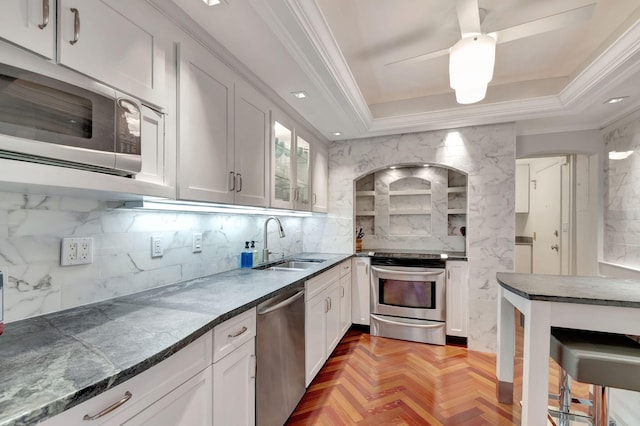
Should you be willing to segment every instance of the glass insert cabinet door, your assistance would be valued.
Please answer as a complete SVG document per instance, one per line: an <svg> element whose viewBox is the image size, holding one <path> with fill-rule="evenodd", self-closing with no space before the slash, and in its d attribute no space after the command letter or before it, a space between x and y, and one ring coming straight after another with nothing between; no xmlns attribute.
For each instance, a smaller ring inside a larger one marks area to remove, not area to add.
<svg viewBox="0 0 640 426"><path fill-rule="evenodd" d="M310 162L310 143L298 136L296 139L296 186L294 192L294 200L297 208L308 208L309 204Z"/></svg>
<svg viewBox="0 0 640 426"><path fill-rule="evenodd" d="M292 175L293 175L291 155L293 139L293 131L276 120L274 126L274 196L275 200L288 203L291 202L292 190Z"/></svg>

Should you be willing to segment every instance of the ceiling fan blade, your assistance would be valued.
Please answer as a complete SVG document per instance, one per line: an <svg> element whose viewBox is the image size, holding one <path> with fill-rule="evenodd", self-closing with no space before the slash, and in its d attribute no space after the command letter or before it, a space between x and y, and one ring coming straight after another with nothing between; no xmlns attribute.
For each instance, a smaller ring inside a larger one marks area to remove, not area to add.
<svg viewBox="0 0 640 426"><path fill-rule="evenodd" d="M435 51L400 60L385 64L385 67L390 67L400 65L405 65L419 62L435 58L449 54L449 48L443 49Z"/></svg>
<svg viewBox="0 0 640 426"><path fill-rule="evenodd" d="M459 24L462 38L481 33L480 16L478 0L457 0L456 6Z"/></svg>
<svg viewBox="0 0 640 426"><path fill-rule="evenodd" d="M596 2L588 5L525 23L488 34L496 39L498 43L503 43L563 28L589 20L593 14Z"/></svg>

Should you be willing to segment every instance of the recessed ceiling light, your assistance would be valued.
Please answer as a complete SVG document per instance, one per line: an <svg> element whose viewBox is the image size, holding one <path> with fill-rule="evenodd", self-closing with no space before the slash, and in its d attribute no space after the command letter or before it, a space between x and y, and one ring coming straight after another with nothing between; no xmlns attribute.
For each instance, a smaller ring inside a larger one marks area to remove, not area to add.
<svg viewBox="0 0 640 426"><path fill-rule="evenodd" d="M393 170L397 168L397 166L390 166L389 168Z"/></svg>
<svg viewBox="0 0 640 426"><path fill-rule="evenodd" d="M334 136L340 136L343 134L340 132L332 132L331 134Z"/></svg>
<svg viewBox="0 0 640 426"><path fill-rule="evenodd" d="M215 5L220 4L220 0L203 0L205 4L209 5L207 6L211 6Z"/></svg>
<svg viewBox="0 0 640 426"><path fill-rule="evenodd" d="M604 103L607 104L613 104L621 102L628 98L628 96L620 96L622 97L617 97L611 98L605 101Z"/></svg>
<svg viewBox="0 0 640 426"><path fill-rule="evenodd" d="M308 94L304 91L296 91L291 94L295 97L299 99L303 99L308 97Z"/></svg>
<svg viewBox="0 0 640 426"><path fill-rule="evenodd" d="M428 164L424 164L423 167L429 167L432 165Z"/></svg>

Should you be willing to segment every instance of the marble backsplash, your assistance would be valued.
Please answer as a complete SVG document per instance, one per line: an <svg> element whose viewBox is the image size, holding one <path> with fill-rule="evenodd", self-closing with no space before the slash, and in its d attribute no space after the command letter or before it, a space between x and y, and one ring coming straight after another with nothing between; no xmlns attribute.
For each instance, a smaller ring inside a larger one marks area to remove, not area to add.
<svg viewBox="0 0 640 426"><path fill-rule="evenodd" d="M620 152L633 151L627 158L606 160L608 165L605 171L605 198L603 252L603 261L640 269L640 187L638 183L640 179L640 110L626 119L606 129L604 134L605 152L615 151Z"/></svg>
<svg viewBox="0 0 640 426"><path fill-rule="evenodd" d="M329 214L327 218L305 218L303 235L305 251L350 252L354 250L354 181L364 176L392 165L407 164L436 164L459 170L468 176L468 189L467 196L468 210L466 238L469 270L469 322L470 332L468 342L471 349L488 352L496 352L497 301L497 285L495 274L499 271L512 271L515 246L515 125L504 124L470 127L458 129L407 134L334 142L330 147L329 176ZM410 244L399 242L402 248L429 250L428 242L415 239Z"/></svg>
<svg viewBox="0 0 640 426"><path fill-rule="evenodd" d="M238 268L240 264L239 258L246 240L256 240L258 250L262 249L264 215L212 214L142 211L118 209L111 203L85 199L4 193L0 193L0 266L5 276L5 321L9 322L136 292L151 288ZM280 217L286 233L285 239L278 238L275 224L269 224L269 247L286 255L302 252L302 217ZM60 267L61 237L93 237L94 255L93 264ZM160 258L151 258L151 235L162 237L165 254ZM195 231L203 233L203 249L201 253L192 253L192 235Z"/></svg>

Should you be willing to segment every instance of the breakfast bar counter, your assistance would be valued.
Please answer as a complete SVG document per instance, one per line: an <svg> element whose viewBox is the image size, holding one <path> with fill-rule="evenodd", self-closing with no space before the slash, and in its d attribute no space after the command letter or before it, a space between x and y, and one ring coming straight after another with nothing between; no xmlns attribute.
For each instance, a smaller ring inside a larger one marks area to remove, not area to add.
<svg viewBox="0 0 640 426"><path fill-rule="evenodd" d="M540 275L509 273L497 273L496 277L499 284L498 303L497 363L498 401L505 403L513 403L514 342L515 322L513 307L517 308L525 316L524 331L523 385L522 394L522 425L534 426L545 425L547 415L550 338L551 326L635 335L640 335L640 280L598 277Z"/></svg>

